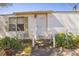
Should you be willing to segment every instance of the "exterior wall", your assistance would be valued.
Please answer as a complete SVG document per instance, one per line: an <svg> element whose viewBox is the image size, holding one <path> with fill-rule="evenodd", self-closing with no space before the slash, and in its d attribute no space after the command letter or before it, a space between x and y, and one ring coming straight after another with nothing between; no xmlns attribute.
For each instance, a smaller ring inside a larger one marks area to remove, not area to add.
<svg viewBox="0 0 79 59"><path fill-rule="evenodd" d="M20 16L28 17L28 32L29 32L29 38L33 38L35 34L36 36L41 35L41 33L42 33L43 36L45 31L46 32L47 29L46 27L46 14L37 14L36 19L35 17L34 14L31 14L31 15L9 15L9 16L5 16L3 17L3 16L0 17L1 19L0 21L3 21L5 23L1 24L2 27L1 28L2 31L1 32L3 32L1 33L2 36L9 36L9 37L15 37L18 36L19 38L22 38L23 40L22 35L20 36L18 34L25 33L25 31L17 31L17 32L16 31L8 31L8 20L9 20L8 18L10 17L17 17L17 16L20 17ZM37 29L38 26L41 26ZM3 31L3 29L5 30ZM37 32L37 31L39 31ZM42 32L40 33L40 32ZM6 26L6 27L5 26ZM3 34L3 35L2 34Z"/></svg>
<svg viewBox="0 0 79 59"><path fill-rule="evenodd" d="M36 36L41 35L42 32L44 36L44 32L46 31L46 14L36 14L36 18L35 15L35 14L28 15L24 14L25 15L15 15L17 16L21 16L28 17L28 25L29 37L32 38ZM38 27L39 25L39 29ZM40 34L40 32L41 32L41 33Z"/></svg>
<svg viewBox="0 0 79 59"><path fill-rule="evenodd" d="M6 30L6 20L5 22L6 17L2 16L0 16L0 38L4 37L6 32L5 28Z"/></svg>
<svg viewBox="0 0 79 59"><path fill-rule="evenodd" d="M6 30L5 28L6 31L5 36L14 37L16 37L17 36L16 31L9 31L9 26L8 28L9 24L9 17L16 17L13 15L7 15L9 16L4 16L6 17L5 22L6 20Z"/></svg>
<svg viewBox="0 0 79 59"><path fill-rule="evenodd" d="M63 21L64 19L64 23L68 30L68 31L72 32L76 34L79 34L79 15L76 13L67 13L69 14L65 13L67 14L61 15L64 17ZM67 19L67 20L66 21L66 19Z"/></svg>
<svg viewBox="0 0 79 59"><path fill-rule="evenodd" d="M29 26L29 35L31 38L35 36L44 35L44 31L45 33L47 29L46 26L46 15L44 14L45 15L41 15L37 14L35 18L34 15L30 15L29 18L29 24L28 22ZM32 37L32 35L33 35L33 36Z"/></svg>
<svg viewBox="0 0 79 59"><path fill-rule="evenodd" d="M36 21L37 27L36 25L37 29L37 34L36 32L37 36L41 35L45 35L43 34L47 31L47 27L46 18L46 14L44 15L37 15Z"/></svg>
<svg viewBox="0 0 79 59"><path fill-rule="evenodd" d="M7 18L12 17L21 17L19 16L24 17L28 17L28 33L29 37L25 37L22 35L26 33L26 29L25 31L16 31L18 32L14 31L8 31L6 32L6 36L14 37L18 36L19 39L24 39L29 38L27 39L32 38L32 35L35 34L35 26L36 28L35 24L37 24L35 22L34 15L16 15L12 16L8 16ZM7 22L7 24L8 24L8 23Z"/></svg>
<svg viewBox="0 0 79 59"><path fill-rule="evenodd" d="M64 13L55 13L49 14L48 21L48 30L54 32L67 32L65 31L71 32L77 34L79 34L79 14L77 13L68 13L64 12L66 13L62 12Z"/></svg>
<svg viewBox="0 0 79 59"><path fill-rule="evenodd" d="M27 14L21 15L23 14L17 15L10 16L12 15L8 16L0 16L0 37L8 36L13 37L17 36L17 35L16 31L10 31L10 32L7 30L8 26L8 17L12 17L17 16L15 17L20 16L28 17L28 27L29 37L32 38L35 36L33 35L37 35L41 34L36 32L39 31L40 33L40 30L43 34L44 36L44 31L45 33L48 29L48 32L52 33L53 35L53 33L62 32L66 32L67 31L72 32L76 34L79 34L79 14L77 13L52 13L50 14L37 14L36 18L34 15L35 14L25 15ZM21 32L17 32L20 33L25 33L25 31ZM21 35L20 38L22 38ZM39 24L39 29L38 27Z"/></svg>
<svg viewBox="0 0 79 59"><path fill-rule="evenodd" d="M29 28L28 29L30 38L33 38L36 34L36 18L35 20L34 15L30 15L28 18L28 26Z"/></svg>
<svg viewBox="0 0 79 59"><path fill-rule="evenodd" d="M52 14L48 14L48 30L51 34L51 31L53 35L54 34L58 32L65 32L65 28L61 19L59 15L60 15L62 14L57 15L59 14L53 13Z"/></svg>

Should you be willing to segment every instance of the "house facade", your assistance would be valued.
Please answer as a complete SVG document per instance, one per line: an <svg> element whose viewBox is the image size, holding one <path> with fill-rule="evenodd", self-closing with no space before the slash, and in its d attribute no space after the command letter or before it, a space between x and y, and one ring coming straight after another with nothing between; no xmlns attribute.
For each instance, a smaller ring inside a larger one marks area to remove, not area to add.
<svg viewBox="0 0 79 59"><path fill-rule="evenodd" d="M0 37L8 36L11 37L18 37L20 39L32 39L34 37L42 36L47 39L49 39L51 37L50 34L54 35L55 34L58 32L72 32L76 34L79 34L79 13L74 11L67 11L69 12L64 11L60 12L61 11L54 12L56 11L31 11L29 12L16 12L12 14L5 15L1 15L0 18Z"/></svg>

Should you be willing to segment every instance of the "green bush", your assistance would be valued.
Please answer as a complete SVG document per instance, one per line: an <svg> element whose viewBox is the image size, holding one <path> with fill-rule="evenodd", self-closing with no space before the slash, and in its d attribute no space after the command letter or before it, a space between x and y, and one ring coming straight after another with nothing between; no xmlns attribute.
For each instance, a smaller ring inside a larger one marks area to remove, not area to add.
<svg viewBox="0 0 79 59"><path fill-rule="evenodd" d="M72 47L77 47L78 44L79 46L79 35L71 34L73 33L68 33L68 37L69 43L70 43Z"/></svg>
<svg viewBox="0 0 79 59"><path fill-rule="evenodd" d="M75 47L76 46L79 45L79 35L75 35L73 39L73 43Z"/></svg>
<svg viewBox="0 0 79 59"><path fill-rule="evenodd" d="M73 34L70 32L69 32L64 35L66 36L65 39L66 42L64 46L66 48L73 48L73 42L74 34Z"/></svg>
<svg viewBox="0 0 79 59"><path fill-rule="evenodd" d="M62 46L63 42L65 39L65 34L62 32L58 33L55 35L55 37L57 46Z"/></svg>
<svg viewBox="0 0 79 59"><path fill-rule="evenodd" d="M18 39L14 38L7 37L3 38L0 40L0 46L4 49L9 48L16 49L17 50L21 48L21 44Z"/></svg>
<svg viewBox="0 0 79 59"><path fill-rule="evenodd" d="M60 48L60 46L65 48L69 48L73 47L73 41L74 35L73 34L69 32L70 33L66 33L60 32L61 33L57 33L55 36L57 46L59 46Z"/></svg>

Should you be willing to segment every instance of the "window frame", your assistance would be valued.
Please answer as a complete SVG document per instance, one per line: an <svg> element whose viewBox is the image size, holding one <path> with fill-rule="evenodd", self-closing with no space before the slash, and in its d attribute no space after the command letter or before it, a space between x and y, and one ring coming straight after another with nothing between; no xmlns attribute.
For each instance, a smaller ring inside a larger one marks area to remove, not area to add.
<svg viewBox="0 0 79 59"><path fill-rule="evenodd" d="M8 26L8 30L10 33L11 29L10 31L10 25L9 27L10 23L10 18L15 18L16 22L15 23L15 30L11 30L14 31L18 31L17 28L18 30L17 24L18 26L18 20L20 19L17 19L21 17L18 17L9 17ZM26 31L26 28L28 31L28 17L23 17L21 18L25 18L23 19L23 23L24 27L23 25L24 29L23 31ZM27 19L27 22L24 21ZM25 26L27 23L27 27ZM21 29L21 31L22 31L22 30Z"/></svg>

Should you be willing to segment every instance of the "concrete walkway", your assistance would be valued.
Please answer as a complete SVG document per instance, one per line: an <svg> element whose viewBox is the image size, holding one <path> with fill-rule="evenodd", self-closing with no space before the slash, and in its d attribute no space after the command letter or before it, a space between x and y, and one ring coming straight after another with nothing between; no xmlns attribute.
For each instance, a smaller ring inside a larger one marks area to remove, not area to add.
<svg viewBox="0 0 79 59"><path fill-rule="evenodd" d="M59 48L55 48L51 47L53 48L33 48L31 55L32 56L79 56L79 48L75 49L65 49Z"/></svg>
<svg viewBox="0 0 79 59"><path fill-rule="evenodd" d="M45 48L39 47L41 48L33 48L32 51L31 56L50 56L51 54L51 52L53 52L52 48Z"/></svg>

